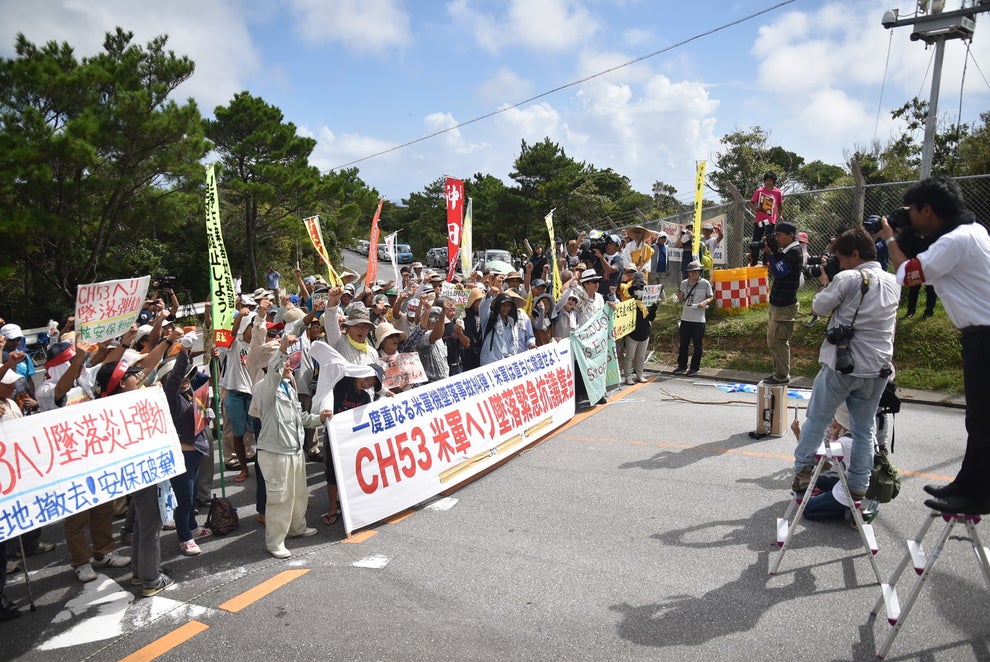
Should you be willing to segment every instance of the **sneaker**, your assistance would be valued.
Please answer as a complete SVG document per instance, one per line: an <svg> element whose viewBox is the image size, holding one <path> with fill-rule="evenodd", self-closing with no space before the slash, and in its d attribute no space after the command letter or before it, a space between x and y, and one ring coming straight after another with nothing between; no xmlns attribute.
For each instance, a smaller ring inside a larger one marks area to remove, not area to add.
<svg viewBox="0 0 990 662"><path fill-rule="evenodd" d="M8 560L6 563L6 575L12 575L20 571L21 569L18 561L14 560Z"/></svg>
<svg viewBox="0 0 990 662"><path fill-rule="evenodd" d="M803 495L810 483L811 477L813 473L813 467L809 466L802 468L798 471L795 474L791 487L792 492L799 495Z"/></svg>
<svg viewBox="0 0 990 662"><path fill-rule="evenodd" d="M171 531L176 529L176 525L173 520L168 522L164 523L162 529L164 531Z"/></svg>
<svg viewBox="0 0 990 662"><path fill-rule="evenodd" d="M175 584L175 580L171 577L165 574L160 574L156 583L152 586L143 588L142 593L142 597L151 597L161 592L167 588Z"/></svg>
<svg viewBox="0 0 990 662"><path fill-rule="evenodd" d="M694 376L698 374L700 370L696 369L692 369L685 372L686 376Z"/></svg>
<svg viewBox="0 0 990 662"><path fill-rule="evenodd" d="M93 581L97 579L97 574L90 563L86 563L78 566L74 569L77 579L81 582L85 583Z"/></svg>
<svg viewBox="0 0 990 662"><path fill-rule="evenodd" d="M5 600L0 600L0 622L4 622L16 619L21 615L16 605L12 602Z"/></svg>
<svg viewBox="0 0 990 662"><path fill-rule="evenodd" d="M181 553L186 556L195 556L200 554L201 550L194 540L190 539L190 540L179 542L179 548Z"/></svg>
<svg viewBox="0 0 990 662"><path fill-rule="evenodd" d="M205 527L200 527L192 532L192 539L198 539L210 536L213 534L212 530Z"/></svg>
<svg viewBox="0 0 990 662"><path fill-rule="evenodd" d="M773 385L782 385L789 384L789 378L777 378L774 374L763 379L762 382L766 384Z"/></svg>
<svg viewBox="0 0 990 662"><path fill-rule="evenodd" d="M315 535L319 531L315 528L307 527L301 533L295 534L289 534L288 538L289 537L293 538L304 537L309 537Z"/></svg>
<svg viewBox="0 0 990 662"><path fill-rule="evenodd" d="M92 562L92 568L104 568L106 567L117 568L125 567L131 564L131 558L117 554L116 552L112 552L99 559L94 559Z"/></svg>
<svg viewBox="0 0 990 662"><path fill-rule="evenodd" d="M138 576L134 575L132 575L130 580L130 584L133 586L138 586L142 585L142 581L141 580Z"/></svg>
<svg viewBox="0 0 990 662"><path fill-rule="evenodd" d="M625 379L625 383L628 385L633 385L637 383L636 378L633 376L629 376Z"/></svg>
<svg viewBox="0 0 990 662"><path fill-rule="evenodd" d="M272 556L278 559L286 559L291 557L291 552L283 546L279 548L274 550L270 549L268 551Z"/></svg>
<svg viewBox="0 0 990 662"><path fill-rule="evenodd" d="M672 374L681 374L685 372L686 372L686 367L679 367L672 371Z"/></svg>
<svg viewBox="0 0 990 662"><path fill-rule="evenodd" d="M649 380L645 377L640 376L638 380L639 383L647 383Z"/></svg>

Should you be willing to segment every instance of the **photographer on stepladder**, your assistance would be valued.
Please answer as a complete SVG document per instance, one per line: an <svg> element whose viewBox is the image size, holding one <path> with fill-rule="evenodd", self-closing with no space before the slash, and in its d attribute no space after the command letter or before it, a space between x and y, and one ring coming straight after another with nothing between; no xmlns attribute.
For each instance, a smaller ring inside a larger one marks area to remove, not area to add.
<svg viewBox="0 0 990 662"><path fill-rule="evenodd" d="M961 332L964 386L966 399L966 418L967 442L961 468L953 481L943 486L925 485L923 489L936 498L925 500L925 505L940 512L971 515L990 514L990 482L986 479L990 468L990 349L990 237L985 227L977 222L972 212L965 210L962 192L954 181L943 175L922 180L907 190L903 199L906 207L883 219L883 227L878 235L887 242L892 263L897 269L897 281L906 286L928 284L934 286L950 320Z"/></svg>
<svg viewBox="0 0 990 662"><path fill-rule="evenodd" d="M876 249L873 239L860 227L842 233L836 240L833 248L841 268L832 280L823 269L819 276L821 287L812 302L812 311L819 316L831 316L820 351L820 370L815 379L805 421L795 453L795 476L790 488L797 494L803 493L810 482L815 462L815 453L839 405L845 403L849 412L852 447L848 463L848 485L854 501L862 500L868 488L873 459L875 417L880 399L893 371L891 362L897 309L900 289L893 275L882 270L876 259Z"/></svg>

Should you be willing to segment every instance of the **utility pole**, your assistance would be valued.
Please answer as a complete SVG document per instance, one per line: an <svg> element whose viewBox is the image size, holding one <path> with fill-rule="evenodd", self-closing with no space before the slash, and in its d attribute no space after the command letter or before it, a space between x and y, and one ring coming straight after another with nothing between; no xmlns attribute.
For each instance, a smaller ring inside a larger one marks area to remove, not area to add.
<svg viewBox="0 0 990 662"><path fill-rule="evenodd" d="M990 0L963 0L960 10L943 12L945 0L918 0L917 10L914 16L900 19L896 8L885 12L881 21L882 26L886 29L911 25L913 30L909 37L913 41L923 41L928 45L934 44L936 49L931 88L922 154L921 178L925 179L931 175L937 117L937 112L941 75L946 41L952 39L972 39L975 28L975 16L980 13L990 11Z"/></svg>

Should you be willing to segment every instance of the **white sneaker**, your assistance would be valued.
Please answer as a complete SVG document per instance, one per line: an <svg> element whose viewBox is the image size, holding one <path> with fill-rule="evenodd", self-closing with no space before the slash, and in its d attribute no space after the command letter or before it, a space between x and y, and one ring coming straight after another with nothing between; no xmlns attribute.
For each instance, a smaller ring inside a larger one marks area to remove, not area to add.
<svg viewBox="0 0 990 662"><path fill-rule="evenodd" d="M638 383L646 383L649 381L646 377L641 376L638 381L640 382Z"/></svg>
<svg viewBox="0 0 990 662"><path fill-rule="evenodd" d="M74 568L78 581L85 583L93 581L97 579L97 574L90 563L86 563Z"/></svg>
<svg viewBox="0 0 990 662"><path fill-rule="evenodd" d="M190 540L179 543L180 552L184 555L191 556L199 555L202 551L193 539Z"/></svg>
<svg viewBox="0 0 990 662"><path fill-rule="evenodd" d="M309 537L317 534L318 530L316 528L308 527L301 532L296 534L291 534L287 537L297 538L298 537Z"/></svg>
<svg viewBox="0 0 990 662"><path fill-rule="evenodd" d="M213 531L205 527L201 527L192 532L193 539L197 539L213 535Z"/></svg>
<svg viewBox="0 0 990 662"><path fill-rule="evenodd" d="M279 548L274 550L270 549L268 551L272 556L278 559L286 559L291 557L291 552L283 546Z"/></svg>
<svg viewBox="0 0 990 662"><path fill-rule="evenodd" d="M115 552L111 552L100 559L95 559L91 562L93 568L106 568L104 567L118 568L125 567L131 564L131 557L124 556L120 555Z"/></svg>
<svg viewBox="0 0 990 662"><path fill-rule="evenodd" d="M636 383L636 380L634 376L629 376L625 379L625 383L628 385L632 385Z"/></svg>

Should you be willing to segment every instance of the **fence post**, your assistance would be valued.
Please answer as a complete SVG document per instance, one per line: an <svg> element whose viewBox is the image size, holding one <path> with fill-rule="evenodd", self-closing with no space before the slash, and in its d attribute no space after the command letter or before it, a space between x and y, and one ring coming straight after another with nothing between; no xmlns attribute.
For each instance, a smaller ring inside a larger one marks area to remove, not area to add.
<svg viewBox="0 0 990 662"><path fill-rule="evenodd" d="M851 220L854 226L861 225L865 215L865 178L863 177L859 162L854 156L849 162L850 170L854 180L854 187L853 210L854 218Z"/></svg>
<svg viewBox="0 0 990 662"><path fill-rule="evenodd" d="M727 263L729 267L749 266L748 249L745 253L747 257L744 265L742 258L742 247L747 236L746 217L744 211L746 200L731 182L726 182L729 191L733 202L731 217L731 223L727 223L730 229L728 240L728 248Z"/></svg>

